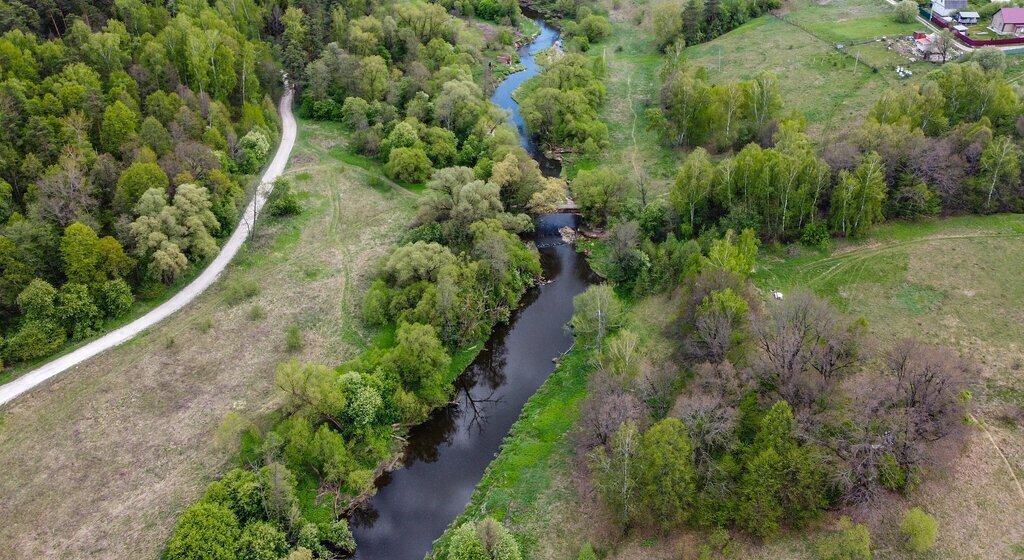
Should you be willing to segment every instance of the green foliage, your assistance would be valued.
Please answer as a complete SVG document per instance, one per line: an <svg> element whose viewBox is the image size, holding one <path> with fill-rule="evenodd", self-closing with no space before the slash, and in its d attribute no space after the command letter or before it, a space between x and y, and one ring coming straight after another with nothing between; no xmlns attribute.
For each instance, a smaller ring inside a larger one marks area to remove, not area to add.
<svg viewBox="0 0 1024 560"><path fill-rule="evenodd" d="M61 323L72 340L79 340L91 335L99 328L102 318L102 314L90 295L88 287L82 284L68 282L63 285L57 293L55 313L57 320Z"/></svg>
<svg viewBox="0 0 1024 560"><path fill-rule="evenodd" d="M689 518L692 503L696 488L697 473L693 463L693 451L687 427L677 418L666 418L656 423L642 435L638 451L640 470L637 495L639 508L650 522L659 524L666 528L677 527Z"/></svg>
<svg viewBox="0 0 1024 560"><path fill-rule="evenodd" d="M431 161L422 148L403 148L392 149L388 160L384 167L385 172L389 178L410 183L421 183L427 180L433 170Z"/></svg>
<svg viewBox="0 0 1024 560"><path fill-rule="evenodd" d="M241 138L240 143L240 151L237 163L240 171L244 173L255 173L261 168L266 159L270 149L270 140L264 132L255 129L250 131Z"/></svg>
<svg viewBox="0 0 1024 560"><path fill-rule="evenodd" d="M838 529L819 539L816 545L816 552L818 560L870 560L873 556L871 550L871 537L867 527L862 524L855 524L846 516L840 518Z"/></svg>
<svg viewBox="0 0 1024 560"><path fill-rule="evenodd" d="M451 359L438 338L436 330L430 325L407 323L399 326L396 334L397 344L387 355L386 362L397 373L403 384L429 403L437 405L445 401L447 391L447 382L446 375Z"/></svg>
<svg viewBox="0 0 1024 560"><path fill-rule="evenodd" d="M26 320L14 335L5 340L4 353L5 360L9 363L29 360L45 356L54 352L64 344L66 335L64 329L51 320Z"/></svg>
<svg viewBox="0 0 1024 560"><path fill-rule="evenodd" d="M186 509L179 519L167 548L166 557L170 560L236 560L235 546L240 533L238 522L231 510L217 504L201 501Z"/></svg>
<svg viewBox="0 0 1024 560"><path fill-rule="evenodd" d="M703 269L716 269L732 272L744 278L750 275L755 265L759 241L752 230L746 229L737 237L732 230L727 231L723 237L712 242L706 256L701 258L701 265Z"/></svg>
<svg viewBox="0 0 1024 560"><path fill-rule="evenodd" d="M100 130L100 141L103 148L108 152L117 153L121 147L136 132L136 114L119 99L106 108L103 114L102 123Z"/></svg>
<svg viewBox="0 0 1024 560"><path fill-rule="evenodd" d="M287 352L293 353L302 349L304 344L303 341L302 331L298 324L292 324L285 330L285 348Z"/></svg>
<svg viewBox="0 0 1024 560"><path fill-rule="evenodd" d="M622 306L614 292L610 286L602 284L589 287L585 292L576 296L573 301L574 309L574 314L568 325L571 329L577 342L584 346L601 349L606 337L621 326L624 316Z"/></svg>
<svg viewBox="0 0 1024 560"><path fill-rule="evenodd" d="M488 560L488 556L483 543L477 535L474 524L470 523L463 525L455 530L448 547L448 560Z"/></svg>
<svg viewBox="0 0 1024 560"><path fill-rule="evenodd" d="M122 317L128 313L134 303L134 297L130 287L125 280L119 278L107 281L100 287L96 302L106 318L118 318Z"/></svg>
<svg viewBox="0 0 1024 560"><path fill-rule="evenodd" d="M606 94L602 80L593 70L592 64L587 58L577 54L567 54L556 59L547 66L541 74L529 83L520 102L520 109L530 134L546 145L581 149L588 140L599 148L608 145L608 126L599 120L596 108L604 102Z"/></svg>
<svg viewBox="0 0 1024 560"><path fill-rule="evenodd" d="M837 185L833 192L830 211L833 231L844 236L861 236L872 224L882 220L882 203L886 197L886 189L884 172L881 157L873 151L853 173L842 171Z"/></svg>
<svg viewBox="0 0 1024 560"><path fill-rule="evenodd" d="M283 177L279 177L275 182L274 187L267 199L266 203L270 215L277 217L293 216L301 213L301 207L299 203L298 198L292 189L290 181Z"/></svg>
<svg viewBox="0 0 1024 560"><path fill-rule="evenodd" d="M918 4L912 0L903 0L896 4L893 9L893 19L898 23L913 23L918 15Z"/></svg>
<svg viewBox="0 0 1024 560"><path fill-rule="evenodd" d="M155 162L134 162L123 172L118 179L113 203L115 211L119 213L128 213L133 209L141 197L148 189L155 188L165 190L169 187L169 179L162 169Z"/></svg>
<svg viewBox="0 0 1024 560"><path fill-rule="evenodd" d="M904 545L907 550L916 553L923 553L931 550L935 543L938 533L938 523L936 519L919 508L915 507L907 511L900 524L900 531L904 539Z"/></svg>
<svg viewBox="0 0 1024 560"><path fill-rule="evenodd" d="M237 543L237 560L277 560L288 551L288 545L285 534L272 524L264 521L248 523L242 531Z"/></svg>
<svg viewBox="0 0 1024 560"><path fill-rule="evenodd" d="M600 167L595 169L581 171L571 185L573 195L579 206L581 211L587 218L598 226L602 226L608 223L609 219L618 214L624 206L628 192L628 182L610 167Z"/></svg>

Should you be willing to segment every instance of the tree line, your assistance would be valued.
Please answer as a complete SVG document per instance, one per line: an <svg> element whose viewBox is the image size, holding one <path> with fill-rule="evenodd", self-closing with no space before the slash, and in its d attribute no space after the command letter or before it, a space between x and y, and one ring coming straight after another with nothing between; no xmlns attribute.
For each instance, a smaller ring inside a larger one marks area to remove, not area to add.
<svg viewBox="0 0 1024 560"><path fill-rule="evenodd" d="M1020 170L1021 101L1002 75L1003 53L982 48L961 64L950 64L930 73L925 83L887 91L872 108L861 126L819 145L805 134L802 119L784 111L777 77L765 71L746 82L709 84L705 69L688 65L681 55L665 64L659 106L647 110L647 123L670 145L692 148L679 169L669 196L672 209L690 236L703 231L754 228L764 240L802 240L814 246L828 241L828 236L858 236L885 219L926 217L943 212L974 212L1019 211L1024 201ZM629 206L625 190L612 206L620 210ZM607 221L606 212L599 211L591 216L598 225Z"/></svg>
<svg viewBox="0 0 1024 560"><path fill-rule="evenodd" d="M218 240L234 229L245 201L241 180L260 169L278 132L276 107L268 94L280 91L271 45L262 31L268 7L249 0L182 2L167 7L134 0L118 0L111 3L5 3L0 13L0 172L0 344L2 359L9 364L46 356L68 341L86 338L130 311L136 294L159 294L161 285L181 278L191 267L217 254Z"/></svg>

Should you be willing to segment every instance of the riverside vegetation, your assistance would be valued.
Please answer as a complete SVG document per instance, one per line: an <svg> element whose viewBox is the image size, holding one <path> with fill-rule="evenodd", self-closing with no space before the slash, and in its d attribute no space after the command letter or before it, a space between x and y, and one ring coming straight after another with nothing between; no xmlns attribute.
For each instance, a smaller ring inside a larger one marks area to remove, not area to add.
<svg viewBox="0 0 1024 560"><path fill-rule="evenodd" d="M900 522L898 509L918 500L931 480L948 477L972 433L970 411L994 406L999 400L974 401L982 380L975 357L935 343L944 336L920 341L842 313L834 303L856 300L861 279L824 299L793 284L775 285L767 275L750 282L761 244L815 252L867 235L888 220L923 221L940 214L1019 212L1024 198L1020 172L1022 107L1018 90L1005 80L1005 55L986 49L936 69L921 80L883 93L855 127L829 137L808 135L802 109L783 104L782 76L750 68L744 82L713 81L708 70L689 62L682 43L667 40L659 74L660 92L649 100L642 123L668 147L687 150L666 190L654 190L644 172L621 173L622 147L604 143L589 147L602 158L580 158L571 188L587 221L608 233L601 241L581 244L614 289L595 287L579 298L571 326L578 340L572 354L529 404L461 519L435 544L435 558L463 558L456 529L493 516L514 533L526 557L626 558L654 553L670 557L771 557L870 558L879 532L901 557L933 549L940 534L933 514L912 508ZM805 277L809 286L844 286L845 267ZM629 5L639 14L630 24L612 16L616 25L658 26L657 11ZM872 514L897 519L894 532L870 520ZM693 4L669 3L682 19ZM793 288L776 302L769 290ZM791 535L806 535L805 545L793 545ZM585 149L569 140L564 144L580 154ZM584 513L592 522L585 528L577 521ZM590 73L600 88L600 71ZM945 542L943 550L964 550Z"/></svg>

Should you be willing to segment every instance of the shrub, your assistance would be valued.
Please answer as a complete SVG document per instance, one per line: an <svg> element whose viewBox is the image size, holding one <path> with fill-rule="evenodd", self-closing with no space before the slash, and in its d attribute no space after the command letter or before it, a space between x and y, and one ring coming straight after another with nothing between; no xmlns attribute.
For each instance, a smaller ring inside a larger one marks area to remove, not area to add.
<svg viewBox="0 0 1024 560"><path fill-rule="evenodd" d="M249 523L242 532L237 544L237 560L277 560L287 552L288 546L285 534L272 524L264 521Z"/></svg>
<svg viewBox="0 0 1024 560"><path fill-rule="evenodd" d="M390 178L411 183L420 183L426 181L433 171L431 162L422 148L414 148L402 147L393 149L384 168L386 174Z"/></svg>
<svg viewBox="0 0 1024 560"><path fill-rule="evenodd" d="M938 522L934 517L915 507L907 511L901 522L900 530L905 539L904 546L910 551L916 553L926 552L933 547L937 536Z"/></svg>
<svg viewBox="0 0 1024 560"><path fill-rule="evenodd" d="M918 13L918 4L912 0L901 0L893 9L893 17L896 22L901 23L912 23L915 19Z"/></svg>
<svg viewBox="0 0 1024 560"><path fill-rule="evenodd" d="M266 203L269 212L271 216L280 217L300 214L301 210L297 197L291 189L291 184L285 177L280 177L274 182L274 187L271 192Z"/></svg>
<svg viewBox="0 0 1024 560"><path fill-rule="evenodd" d="M258 304L255 304L250 308L248 316L249 320L253 321L257 321L262 319L266 317L266 313L263 307Z"/></svg>
<svg viewBox="0 0 1024 560"><path fill-rule="evenodd" d="M295 352L299 350L303 347L303 339L301 330L298 325L292 324L294 325L289 326L285 334L285 347L288 352Z"/></svg>
<svg viewBox="0 0 1024 560"><path fill-rule="evenodd" d="M201 501L187 508L179 520L167 548L165 559L170 560L236 560L235 545L239 535L239 529L236 517L230 510L223 506Z"/></svg>
<svg viewBox="0 0 1024 560"><path fill-rule="evenodd" d="M117 318L126 314L131 308L134 302L134 298L130 286L122 279L116 279L104 283L100 289L97 302L104 315L108 318Z"/></svg>
<svg viewBox="0 0 1024 560"><path fill-rule="evenodd" d="M346 520L338 520L333 522L321 524L318 526L322 540L338 550L347 553L355 552L356 544Z"/></svg>
<svg viewBox="0 0 1024 560"><path fill-rule="evenodd" d="M831 534L819 540L816 547L817 556L821 560L868 560L872 559L870 533L865 525L853 523L849 518L844 516L839 521L839 528Z"/></svg>
<svg viewBox="0 0 1024 560"><path fill-rule="evenodd" d="M6 361L11 362L25 361L48 355L54 352L64 344L66 335L62 328L50 321L31 320L24 323L15 335L7 340L4 354Z"/></svg>
<svg viewBox="0 0 1024 560"><path fill-rule="evenodd" d="M259 285L253 280L237 280L232 282L225 288L224 299L229 306L234 306L257 295L260 290Z"/></svg>
<svg viewBox="0 0 1024 560"><path fill-rule="evenodd" d="M237 162L240 171L244 173L253 173L259 170L268 155L270 148L270 142L267 136L264 132L257 130L251 130L241 139L240 144L239 160Z"/></svg>
<svg viewBox="0 0 1024 560"><path fill-rule="evenodd" d="M577 557L577 560L598 560L597 555L593 547L589 542L582 547Z"/></svg>

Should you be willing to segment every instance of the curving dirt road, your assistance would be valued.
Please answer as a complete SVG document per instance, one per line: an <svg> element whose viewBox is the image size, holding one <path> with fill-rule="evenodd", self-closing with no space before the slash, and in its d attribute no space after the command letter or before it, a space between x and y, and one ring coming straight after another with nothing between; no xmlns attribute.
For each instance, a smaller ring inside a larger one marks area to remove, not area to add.
<svg viewBox="0 0 1024 560"><path fill-rule="evenodd" d="M279 107L282 124L282 132L280 144L274 158L266 170L252 200L246 208L238 225L217 256L199 276L164 303L130 323L115 330L0 387L0 407L61 373L78 365L104 351L127 341L181 309L212 285L238 252L249 235L250 225L254 223L272 188L274 180L283 172L290 156L296 137L296 122L291 110L292 94L291 89L282 96Z"/></svg>

